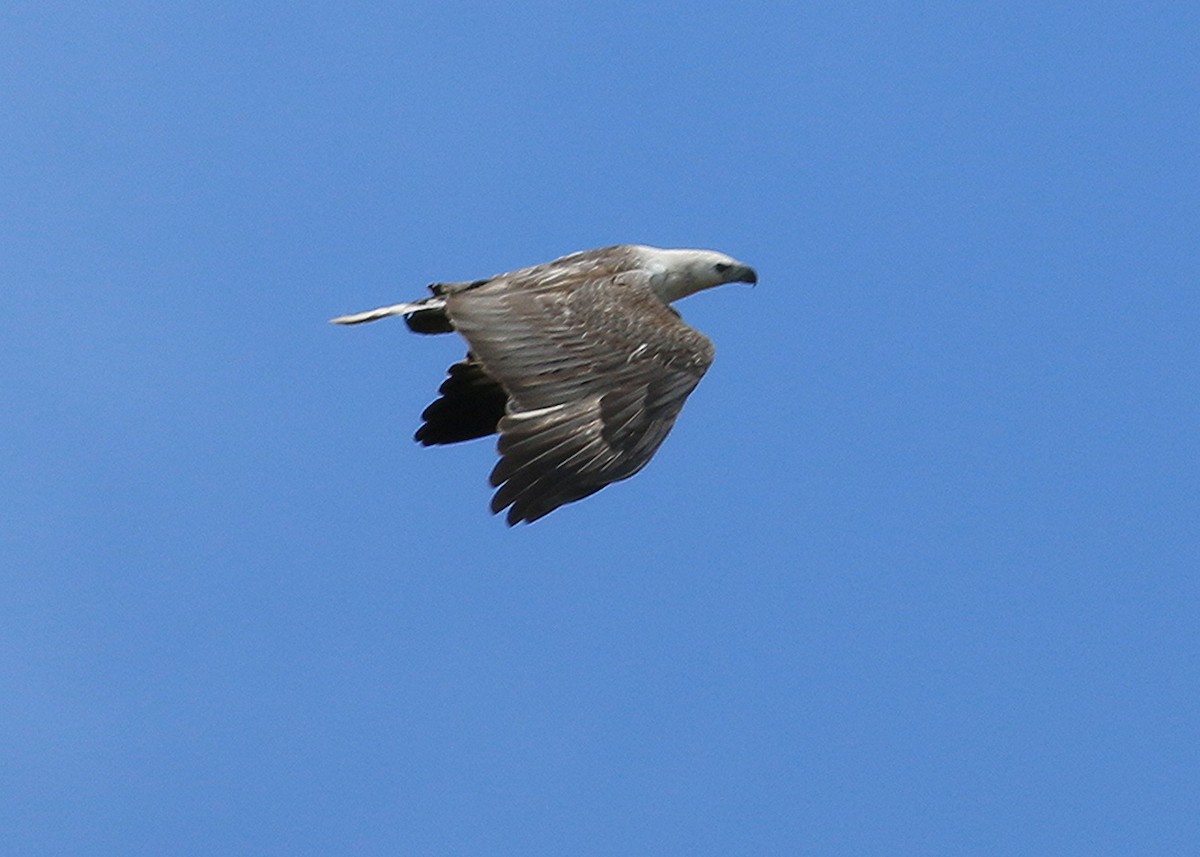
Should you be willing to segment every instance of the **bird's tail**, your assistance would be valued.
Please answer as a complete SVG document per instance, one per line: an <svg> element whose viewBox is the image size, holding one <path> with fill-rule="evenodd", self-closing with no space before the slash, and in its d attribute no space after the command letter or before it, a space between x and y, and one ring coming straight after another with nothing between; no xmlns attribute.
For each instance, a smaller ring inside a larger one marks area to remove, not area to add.
<svg viewBox="0 0 1200 857"><path fill-rule="evenodd" d="M405 315L429 308L429 298L421 301L397 304L378 308L362 312L337 317L330 320L333 324L351 325L374 321L382 318L400 315Z"/></svg>
<svg viewBox="0 0 1200 857"><path fill-rule="evenodd" d="M427 334L450 333L453 327L446 313L446 300L444 296L436 295L418 301L387 306L331 319L331 323L343 325L353 325L399 315L404 317L409 328L414 332Z"/></svg>

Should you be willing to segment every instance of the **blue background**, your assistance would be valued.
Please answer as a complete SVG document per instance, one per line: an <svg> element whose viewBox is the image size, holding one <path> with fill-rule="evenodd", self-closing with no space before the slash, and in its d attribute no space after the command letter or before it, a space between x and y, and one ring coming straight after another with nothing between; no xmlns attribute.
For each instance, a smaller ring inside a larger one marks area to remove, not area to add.
<svg viewBox="0 0 1200 857"><path fill-rule="evenodd" d="M11 2L0 15L0 386L6 402L0 422L0 824L8 853L26 855L729 855L1194 855L1200 847L1200 543L1198 536L1200 16L1193 3L366 3L68 3ZM328 317L419 296L428 281L480 277L601 244L715 247L757 266L761 284L702 293L679 308L717 343L719 357L659 455L639 477L514 531L486 513L493 442L424 450L409 439L460 342L410 336L399 321L341 330Z"/></svg>

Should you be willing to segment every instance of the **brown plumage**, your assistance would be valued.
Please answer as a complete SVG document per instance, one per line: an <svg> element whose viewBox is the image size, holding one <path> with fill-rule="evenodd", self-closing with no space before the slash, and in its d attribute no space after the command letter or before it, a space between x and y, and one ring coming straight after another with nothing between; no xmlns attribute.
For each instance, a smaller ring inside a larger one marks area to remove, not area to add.
<svg viewBox="0 0 1200 857"><path fill-rule="evenodd" d="M756 282L753 269L712 251L670 250L628 245L574 254L545 264L474 282L433 285L433 297L333 320L349 324L402 314L415 332L457 331L471 347L466 359L451 366L437 398L425 411L416 439L425 445L452 443L498 432L500 460L491 473L493 513L507 509L507 523L532 522L563 505L589 496L607 485L634 475L651 459L714 357L711 341L681 321L668 302L698 290L733 281Z"/></svg>

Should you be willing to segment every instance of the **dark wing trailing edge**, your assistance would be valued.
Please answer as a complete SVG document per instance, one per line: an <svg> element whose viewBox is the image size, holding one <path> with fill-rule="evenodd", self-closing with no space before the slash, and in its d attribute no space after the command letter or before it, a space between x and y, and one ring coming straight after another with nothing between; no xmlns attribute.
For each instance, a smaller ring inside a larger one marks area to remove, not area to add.
<svg viewBox="0 0 1200 857"><path fill-rule="evenodd" d="M447 296L447 312L456 330L467 339L484 375L501 384L509 397L507 412L499 421L501 458L491 475L494 513L508 508L507 522L533 521L567 503L584 498L611 483L634 475L649 461L670 430L685 401L712 362L714 348L707 338L687 325L651 291L646 272L597 271L571 281L546 277L498 278L468 292Z"/></svg>
<svg viewBox="0 0 1200 857"><path fill-rule="evenodd" d="M500 419L504 416L508 395L496 381L487 375L472 355L468 354L466 359L449 367L448 376L439 388L439 397L422 412L423 424L415 434L415 439L425 445L450 444L495 434Z"/></svg>

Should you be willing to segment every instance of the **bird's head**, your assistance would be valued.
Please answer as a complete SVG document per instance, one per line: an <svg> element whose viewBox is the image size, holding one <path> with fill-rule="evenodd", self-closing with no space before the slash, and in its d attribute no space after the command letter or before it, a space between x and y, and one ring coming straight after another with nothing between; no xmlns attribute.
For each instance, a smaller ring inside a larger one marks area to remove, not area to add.
<svg viewBox="0 0 1200 857"><path fill-rule="evenodd" d="M685 249L662 250L655 248L644 248L655 272L653 281L655 290L664 301L669 303L702 290L729 283L740 282L753 284L757 282L757 275L753 268L717 251Z"/></svg>

